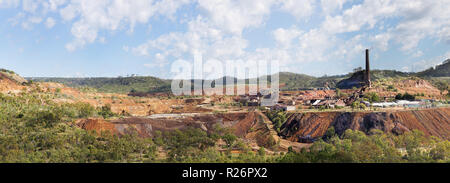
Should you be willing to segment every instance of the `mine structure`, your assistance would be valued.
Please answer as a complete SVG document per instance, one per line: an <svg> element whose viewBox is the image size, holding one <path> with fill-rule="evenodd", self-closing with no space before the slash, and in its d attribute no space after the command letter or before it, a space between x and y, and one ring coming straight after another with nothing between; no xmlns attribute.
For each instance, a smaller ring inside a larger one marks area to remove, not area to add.
<svg viewBox="0 0 450 183"><path fill-rule="evenodd" d="M370 71L370 64L369 53L369 49L366 49L365 53L366 55L366 67L364 75L364 81L366 85L366 86L370 88L371 86Z"/></svg>

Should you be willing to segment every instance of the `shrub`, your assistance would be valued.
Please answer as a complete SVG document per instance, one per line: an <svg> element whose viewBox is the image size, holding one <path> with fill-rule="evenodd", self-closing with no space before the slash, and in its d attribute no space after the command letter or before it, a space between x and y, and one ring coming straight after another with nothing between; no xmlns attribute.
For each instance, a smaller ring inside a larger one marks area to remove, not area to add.
<svg viewBox="0 0 450 183"><path fill-rule="evenodd" d="M258 151L258 155L261 156L265 156L266 155L265 148L264 147L260 147L260 149Z"/></svg>
<svg viewBox="0 0 450 183"><path fill-rule="evenodd" d="M406 92L406 93L402 95L401 93L398 93L395 98L397 100L405 100L414 101L416 97L415 96L410 94Z"/></svg>
<svg viewBox="0 0 450 183"><path fill-rule="evenodd" d="M109 104L106 105L101 107L99 110L98 114L100 115L105 119L107 119L115 116L115 112L114 114L111 110L111 105Z"/></svg>
<svg viewBox="0 0 450 183"><path fill-rule="evenodd" d="M403 99L403 95L400 93L398 93L395 97L396 100L402 100Z"/></svg>
<svg viewBox="0 0 450 183"><path fill-rule="evenodd" d="M369 93L368 93L366 98L370 101L369 102L373 103L376 102L380 102L380 99L377 93L373 92Z"/></svg>
<svg viewBox="0 0 450 183"><path fill-rule="evenodd" d="M49 110L45 110L43 111L36 111L30 114L31 115L27 120L27 122L28 126L32 126L41 125L48 128L48 127L52 127L57 123L61 122L62 118L62 117L61 113L55 111Z"/></svg>
<svg viewBox="0 0 450 183"><path fill-rule="evenodd" d="M225 142L228 148L231 148L236 140L237 138L234 134L230 133L226 133L223 137L222 135L222 138Z"/></svg>
<svg viewBox="0 0 450 183"><path fill-rule="evenodd" d="M76 106L78 109L78 117L81 118L86 118L92 116L95 111L95 108L89 104L87 103L77 103Z"/></svg>
<svg viewBox="0 0 450 183"><path fill-rule="evenodd" d="M394 90L396 88L392 85L389 85L387 88L388 91Z"/></svg>

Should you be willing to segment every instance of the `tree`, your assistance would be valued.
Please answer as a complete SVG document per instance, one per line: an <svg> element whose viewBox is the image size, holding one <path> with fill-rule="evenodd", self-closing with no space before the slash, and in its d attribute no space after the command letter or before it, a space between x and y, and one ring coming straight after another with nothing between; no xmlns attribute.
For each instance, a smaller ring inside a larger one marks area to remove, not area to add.
<svg viewBox="0 0 450 183"><path fill-rule="evenodd" d="M111 107L111 105L110 104L106 104L106 105L101 107L99 112L97 113L100 115L105 119L107 119L116 115L112 112Z"/></svg>
<svg viewBox="0 0 450 183"><path fill-rule="evenodd" d="M359 101L356 101L351 104L352 109L359 109L360 103Z"/></svg>
<svg viewBox="0 0 450 183"><path fill-rule="evenodd" d="M397 94L395 98L397 100L406 100L413 101L415 100L415 96L410 94L406 92L406 93L403 94L403 95L400 93Z"/></svg>
<svg viewBox="0 0 450 183"><path fill-rule="evenodd" d="M293 147L291 146L288 147L288 152L294 152Z"/></svg>
<svg viewBox="0 0 450 183"><path fill-rule="evenodd" d="M31 116L30 116L26 119L28 127L29 126L30 126L34 127L38 125L42 125L47 128L51 128L52 127L57 123L61 122L63 116L62 115L59 111L47 110L43 111L38 111L31 113Z"/></svg>
<svg viewBox="0 0 450 183"><path fill-rule="evenodd" d="M332 126L330 127L329 127L325 134L323 138L326 142L327 141L333 137L336 136L335 128Z"/></svg>
<svg viewBox="0 0 450 183"><path fill-rule="evenodd" d="M226 133L223 137L222 135L222 138L225 142L228 148L231 148L234 143L235 142L237 138L234 134L230 133Z"/></svg>
<svg viewBox="0 0 450 183"><path fill-rule="evenodd" d="M78 105L77 103L78 109L78 117L81 118L86 118L92 116L92 115L95 110L95 108L89 104L87 103L79 103Z"/></svg>
<svg viewBox="0 0 450 183"><path fill-rule="evenodd" d="M403 95L400 93L398 93L395 97L396 100L402 100L403 99Z"/></svg>
<svg viewBox="0 0 450 183"><path fill-rule="evenodd" d="M260 147L260 149L258 151L258 155L261 156L265 156L266 152L264 147Z"/></svg>
<svg viewBox="0 0 450 183"><path fill-rule="evenodd" d="M374 102L380 102L380 99L377 93L373 92L369 93L368 93L366 98L370 101L369 102L373 103Z"/></svg>
<svg viewBox="0 0 450 183"><path fill-rule="evenodd" d="M354 69L353 70L354 73L359 72L363 70L362 67L358 67Z"/></svg>
<svg viewBox="0 0 450 183"><path fill-rule="evenodd" d="M403 96L403 100L415 101L413 100L415 100L415 96L410 94L406 92Z"/></svg>
<svg viewBox="0 0 450 183"><path fill-rule="evenodd" d="M267 117L272 121L272 124L274 124L274 129L278 131L276 132L280 132L280 130L282 126L286 121L287 120L286 113L283 111L270 111L267 113Z"/></svg>

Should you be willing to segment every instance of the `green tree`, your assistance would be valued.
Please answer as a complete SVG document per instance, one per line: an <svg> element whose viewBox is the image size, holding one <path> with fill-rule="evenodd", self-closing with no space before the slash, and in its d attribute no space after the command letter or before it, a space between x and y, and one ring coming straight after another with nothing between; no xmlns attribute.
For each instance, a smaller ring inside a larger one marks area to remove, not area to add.
<svg viewBox="0 0 450 183"><path fill-rule="evenodd" d="M265 148L264 147L260 147L260 149L258 151L258 155L261 156L265 156L266 154Z"/></svg>
<svg viewBox="0 0 450 183"><path fill-rule="evenodd" d="M111 105L110 104L106 104L106 105L101 107L98 113L100 115L105 119L111 118L111 117L115 116L115 112L114 114L111 109Z"/></svg>
<svg viewBox="0 0 450 183"><path fill-rule="evenodd" d="M86 118L92 116L95 110L95 108L89 104L87 103L78 103L77 105L79 113L78 111L78 117L81 118Z"/></svg>
<svg viewBox="0 0 450 183"><path fill-rule="evenodd" d="M223 137L222 135L222 138L225 142L228 148L231 148L236 140L237 138L234 134L230 133L226 133Z"/></svg>
<svg viewBox="0 0 450 183"><path fill-rule="evenodd" d="M379 102L381 101L377 93L373 92L369 93L368 93L366 98L370 101L369 102L373 103L375 102Z"/></svg>
<svg viewBox="0 0 450 183"><path fill-rule="evenodd" d="M332 126L328 128L324 136L323 137L324 140L327 141L331 139L332 137L336 136L335 128Z"/></svg>

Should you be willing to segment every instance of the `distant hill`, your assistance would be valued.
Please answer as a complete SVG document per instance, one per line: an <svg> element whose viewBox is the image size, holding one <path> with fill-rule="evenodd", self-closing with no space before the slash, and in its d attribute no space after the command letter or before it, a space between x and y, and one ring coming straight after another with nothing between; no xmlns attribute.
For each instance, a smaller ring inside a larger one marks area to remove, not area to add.
<svg viewBox="0 0 450 183"><path fill-rule="evenodd" d="M27 78L27 79L39 82L52 82L61 83L68 86L76 88L83 87L88 87L97 89L98 92L119 93L137 92L141 93L168 92L171 90L171 80L166 80L153 77L147 77L141 76L139 77L129 77L107 78L103 77L95 78L57 78L35 77ZM325 87L327 83L330 88L335 87L337 82L346 76L315 77L302 74L298 74L286 72L281 72L279 76L281 85L283 85L282 90L310 89L318 87ZM228 80L238 81L238 79L231 77L222 77L225 83L225 78ZM267 81L270 83L270 76ZM247 79L243 82L248 83ZM242 82L241 78L239 81Z"/></svg>
<svg viewBox="0 0 450 183"><path fill-rule="evenodd" d="M107 78L45 78L41 77L31 78L26 78L34 81L43 82L52 82L61 83L71 87L89 87L97 89L99 92L120 93L128 93L132 91L137 92L151 93L158 92L169 92L171 88L171 80L166 80L153 77L142 77L129 77ZM340 82L352 76L351 74L344 75L330 76L316 77L303 74L299 74L287 72L280 72L279 75L281 90L291 90L308 89L328 87L331 88L336 88ZM372 74L372 78L376 79L385 77L406 76L410 74L394 71L374 71ZM225 82L225 79L237 81L238 79L231 77L223 77ZM269 84L271 77L268 78ZM248 83L247 79L244 83Z"/></svg>
<svg viewBox="0 0 450 183"><path fill-rule="evenodd" d="M99 92L116 93L128 93L133 91L136 92L163 92L170 91L170 80L166 80L148 76L141 76L137 77L128 77L108 78L104 77L94 78L47 78L41 77L27 78L34 81L43 82L52 82L61 83L68 86L77 88L80 87L89 87L97 89Z"/></svg>
<svg viewBox="0 0 450 183"><path fill-rule="evenodd" d="M128 93L132 91L137 92L149 93L160 92L169 92L171 89L171 80L167 80L148 76L140 76L138 77L98 78L30 78L26 78L34 81L43 82L55 82L64 84L71 87L89 87L97 89L100 92L123 93ZM363 71L354 71L356 72L343 75L316 77L307 75L288 72L280 72L279 74L281 90L290 90L307 89L327 87L332 88L345 88L360 87L363 77ZM405 77L416 76L426 79L439 86L438 88L447 88L449 80L444 77L450 77L450 59L445 61L439 66L417 73L410 73L391 70L375 70L371 71L371 79L374 81L385 78ZM238 79L231 77L223 77L225 82L225 79L237 81ZM248 83L247 79L244 83ZM270 76L268 80L270 83Z"/></svg>
<svg viewBox="0 0 450 183"><path fill-rule="evenodd" d="M282 90L287 90L308 89L317 88L321 87L325 87L327 86L331 88L334 88L338 82L346 77L348 77L348 75L329 76L317 77L307 75L303 74L299 74L287 72L281 72L279 75L280 80L279 82L283 85Z"/></svg>
<svg viewBox="0 0 450 183"><path fill-rule="evenodd" d="M445 60L442 64L435 67L434 68L432 67L424 71L417 73L418 76L423 77L450 77L450 59Z"/></svg>

